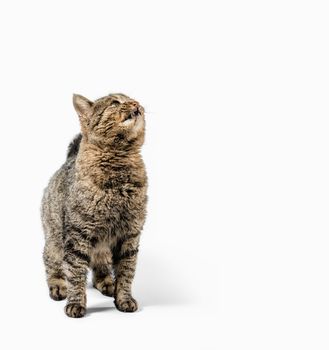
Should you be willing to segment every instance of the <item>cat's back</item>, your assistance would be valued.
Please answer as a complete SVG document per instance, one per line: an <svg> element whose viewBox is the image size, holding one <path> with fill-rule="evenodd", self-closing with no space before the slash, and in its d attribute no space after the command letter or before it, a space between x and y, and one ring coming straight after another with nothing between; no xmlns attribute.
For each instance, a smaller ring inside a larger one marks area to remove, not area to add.
<svg viewBox="0 0 329 350"><path fill-rule="evenodd" d="M53 229L60 228L62 225L63 215L65 203L68 195L70 185L73 181L75 161L78 153L81 140L81 135L79 134L73 139L68 148L66 161L53 175L50 179L48 184L44 191L41 209L41 213L43 225L47 227L46 232Z"/></svg>

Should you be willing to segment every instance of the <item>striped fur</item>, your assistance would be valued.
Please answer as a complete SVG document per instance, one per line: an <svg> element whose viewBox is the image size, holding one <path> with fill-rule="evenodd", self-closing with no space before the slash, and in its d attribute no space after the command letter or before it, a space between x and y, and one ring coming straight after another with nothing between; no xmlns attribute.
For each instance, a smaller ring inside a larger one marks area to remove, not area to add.
<svg viewBox="0 0 329 350"><path fill-rule="evenodd" d="M131 293L131 286L135 272L140 236L146 214L146 200L147 178L140 150L144 140L144 109L137 102L122 94L113 94L92 102L79 95L74 95L73 101L80 120L81 132L72 142L69 147L66 161L51 179L48 186L45 190L42 202L42 220L45 236L44 260L50 297L55 300L67 299L66 314L71 317L83 317L86 312L86 278L89 267L93 272L93 286L106 296L114 296L117 309L126 312L137 311L137 303Z"/></svg>

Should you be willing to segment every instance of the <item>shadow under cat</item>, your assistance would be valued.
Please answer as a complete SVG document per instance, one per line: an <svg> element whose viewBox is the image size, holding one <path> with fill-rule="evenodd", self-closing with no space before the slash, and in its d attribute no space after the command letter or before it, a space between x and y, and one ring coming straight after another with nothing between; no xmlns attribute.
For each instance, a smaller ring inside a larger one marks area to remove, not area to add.
<svg viewBox="0 0 329 350"><path fill-rule="evenodd" d="M133 286L133 296L135 296L139 304L139 311L146 307L155 306L182 305L191 303L189 292L188 291L176 269L170 268L164 261L159 259L159 257L152 256L141 252L138 260L136 276ZM104 295L104 301L88 307L88 314L103 312L115 311L115 307L113 303L113 298L108 298ZM93 288L96 293L100 293L94 289L90 282L88 285L88 295Z"/></svg>

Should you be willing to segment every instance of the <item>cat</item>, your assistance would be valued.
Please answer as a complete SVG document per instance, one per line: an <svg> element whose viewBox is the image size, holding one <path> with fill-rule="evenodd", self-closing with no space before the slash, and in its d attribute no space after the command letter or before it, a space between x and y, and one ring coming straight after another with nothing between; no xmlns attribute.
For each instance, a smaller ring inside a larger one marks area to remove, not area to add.
<svg viewBox="0 0 329 350"><path fill-rule="evenodd" d="M145 126L144 108L136 101L123 94L111 94L93 102L80 95L73 95L73 105L80 119L81 132L69 145L66 161L53 176L44 192L41 212L43 228L45 235L45 245L43 255L50 297L55 300L68 299L64 310L67 316L76 318L83 317L86 313L86 285L88 268L92 269L93 286L106 296L114 297L114 302L117 309L124 312L135 312L138 307L136 300L132 297L131 287L135 272L140 236L146 218L147 188L147 175L140 151L144 142Z"/></svg>

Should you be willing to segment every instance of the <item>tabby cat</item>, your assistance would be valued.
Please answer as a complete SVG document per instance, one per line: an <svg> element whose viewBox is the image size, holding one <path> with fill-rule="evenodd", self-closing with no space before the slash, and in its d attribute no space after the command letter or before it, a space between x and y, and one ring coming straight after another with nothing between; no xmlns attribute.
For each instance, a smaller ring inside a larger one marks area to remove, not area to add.
<svg viewBox="0 0 329 350"><path fill-rule="evenodd" d="M147 178L140 150L144 140L145 125L143 108L139 103L123 94L111 94L93 102L80 95L73 95L73 103L80 120L81 132L72 142L69 147L66 160L62 167L54 174L45 190L42 202L42 222L45 235L44 260L50 297L55 300L67 299L65 313L71 317L83 317L86 312L86 285L88 268L92 269L93 286L103 294L114 298L116 309L125 312L133 312L137 310L137 303L131 293L131 287L135 272L140 236L146 216L147 186Z"/></svg>

